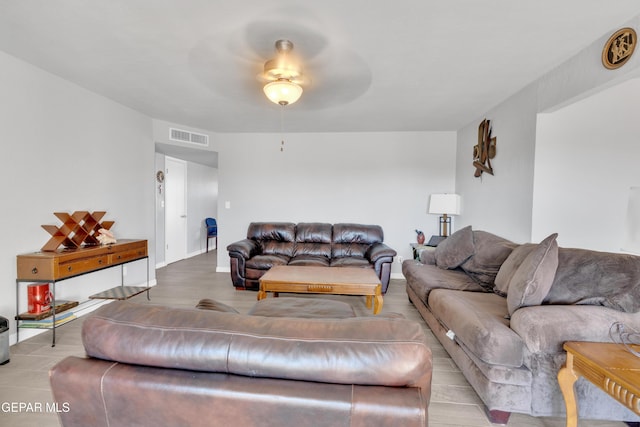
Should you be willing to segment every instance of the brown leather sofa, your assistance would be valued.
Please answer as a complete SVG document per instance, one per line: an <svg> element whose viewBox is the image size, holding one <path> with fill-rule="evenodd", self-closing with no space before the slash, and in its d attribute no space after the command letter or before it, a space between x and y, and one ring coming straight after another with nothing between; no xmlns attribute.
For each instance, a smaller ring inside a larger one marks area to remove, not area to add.
<svg viewBox="0 0 640 427"><path fill-rule="evenodd" d="M393 258L398 253L383 243L384 237L382 228L378 225L313 223L255 222L249 225L246 239L227 245L230 258L232 284L239 289L259 290L259 278L274 265L349 267L369 267L374 269L381 281L383 294L387 292Z"/></svg>
<svg viewBox="0 0 640 427"><path fill-rule="evenodd" d="M174 308L117 301L100 308L84 321L82 335L88 358L67 357L51 369L50 378L54 400L70 410L59 414L63 426L205 426L427 426L432 362L424 331L417 322L395 317L373 317L296 319L250 315L219 311L207 303L207 310Z"/></svg>

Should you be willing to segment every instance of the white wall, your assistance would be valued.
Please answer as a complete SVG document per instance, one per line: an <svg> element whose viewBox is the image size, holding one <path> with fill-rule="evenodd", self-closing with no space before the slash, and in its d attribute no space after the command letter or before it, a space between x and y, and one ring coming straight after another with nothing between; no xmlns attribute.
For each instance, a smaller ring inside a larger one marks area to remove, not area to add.
<svg viewBox="0 0 640 427"><path fill-rule="evenodd" d="M537 154L539 139L536 133L538 113L548 113L586 98L640 74L640 56L637 52L624 66L614 71L605 69L601 62L601 52L606 41L617 28L588 45L585 49L500 104L490 109L481 117L458 131L456 171L456 191L462 195L463 213L458 219L459 226L471 224L476 229L484 229L518 242L540 240L553 225L558 224L557 217L576 219L582 215L583 204L564 203L553 206L554 218L550 223L542 222L549 220L551 205L534 196L534 177L541 175L581 175L584 169L592 167L569 157L551 173L552 164L546 153L539 161ZM497 136L497 154L492 163L496 176L484 174L482 179L473 177L472 148L477 142L477 128L483 117L493 122L493 136ZM601 218L594 223L581 225L582 240L571 240L580 246L603 248L601 233L591 233L590 229L604 222L608 212L601 210ZM545 144L567 144L571 151L582 144L582 134L566 136L570 141L558 141L555 136L545 135ZM592 176L596 176L602 172L627 166L605 154ZM594 197L576 182L571 186L572 194L566 194L567 199L583 197L587 199ZM556 182L536 181L536 194L555 193ZM606 134L610 127L597 115L574 121L593 121L593 125ZM640 31L640 17L636 17L619 27L630 26ZM637 137L636 129L628 126L621 130L625 137ZM636 153L632 150L618 154L621 158ZM537 212L536 232L533 225L533 212ZM603 148L610 143L611 137L607 136ZM559 243L565 244L561 233ZM603 166L602 161L614 163ZM547 132L545 127L537 130ZM536 206L540 201L546 205ZM580 194L574 194L579 187Z"/></svg>
<svg viewBox="0 0 640 427"><path fill-rule="evenodd" d="M428 195L437 192L451 192L455 187L455 132L400 132L395 133L330 133L285 135L284 151L280 151L280 136L275 134L221 134L216 136L219 146L219 247L224 248L230 243L245 238L249 222L256 221L324 222L351 222L382 225L385 235L385 242L406 259L411 256L410 243L415 242L415 228L421 228L427 236L438 233L438 216L426 215ZM218 271L228 271L229 260L227 251L218 251ZM391 273L399 277L401 264L395 263ZM228 200L231 209L224 209Z"/></svg>
<svg viewBox="0 0 640 427"><path fill-rule="evenodd" d="M486 118L491 120L492 136L496 137L496 156L491 162L495 175L485 173L479 178L474 177L473 154L473 147L478 141L478 127L483 118L478 119L458 132L456 171L456 192L461 195L462 211L458 221L458 228L471 224L474 229L485 230L515 241L524 242L530 239L536 116L537 110L535 87L528 87L486 114Z"/></svg>
<svg viewBox="0 0 640 427"><path fill-rule="evenodd" d="M113 230L117 237L148 239L151 256L150 265L153 266L154 230L153 191L154 149L151 120L140 114L0 52L0 128L3 134L1 142L5 155L0 177L2 188L2 219L0 226L3 244L0 248L0 316L11 319L11 342L15 339L16 254L38 251L51 236L40 225L45 224L61 225L52 212L72 212L78 210L107 210L105 220L115 220ZM58 299L86 299L90 294L120 284L120 269L111 269L62 282L58 286ZM146 280L146 263L142 261L128 266L127 284L139 284ZM21 286L22 311L26 311L26 284ZM155 280L155 271L151 267L150 278Z"/></svg>
<svg viewBox="0 0 640 427"><path fill-rule="evenodd" d="M615 252L619 252L625 241L625 225L629 192L629 187L640 185L640 139L640 121L637 116L640 111L640 79L633 79L552 113L539 115L535 162L534 201L532 239L537 242L553 232L559 232L558 241L561 246L580 247Z"/></svg>
<svg viewBox="0 0 640 427"><path fill-rule="evenodd" d="M210 217L216 218L218 209L218 170L207 166L192 162L187 162L187 255L190 256L196 255L206 251L206 226L204 222L205 218ZM210 250L215 248L215 239L211 239L210 244Z"/></svg>

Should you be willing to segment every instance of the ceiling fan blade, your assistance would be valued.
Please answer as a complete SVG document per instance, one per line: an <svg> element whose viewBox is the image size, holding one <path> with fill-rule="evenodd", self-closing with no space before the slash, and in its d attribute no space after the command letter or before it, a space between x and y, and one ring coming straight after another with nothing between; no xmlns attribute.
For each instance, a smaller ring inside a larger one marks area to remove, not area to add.
<svg viewBox="0 0 640 427"><path fill-rule="evenodd" d="M310 109L318 109L345 104L363 95L370 88L372 81L372 73L367 63L356 53L338 46L332 46L327 52L307 66L313 70L313 80L306 88L300 105Z"/></svg>

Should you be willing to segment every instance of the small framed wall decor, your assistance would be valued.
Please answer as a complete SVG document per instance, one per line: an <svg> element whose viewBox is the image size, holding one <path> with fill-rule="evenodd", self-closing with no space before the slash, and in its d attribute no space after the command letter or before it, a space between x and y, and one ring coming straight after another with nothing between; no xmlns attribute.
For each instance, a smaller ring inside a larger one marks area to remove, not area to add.
<svg viewBox="0 0 640 427"><path fill-rule="evenodd" d="M631 57L637 43L637 36L635 30L629 27L625 27L617 31L609 38L604 47L602 53L602 62L605 68L613 70L618 68L625 64Z"/></svg>

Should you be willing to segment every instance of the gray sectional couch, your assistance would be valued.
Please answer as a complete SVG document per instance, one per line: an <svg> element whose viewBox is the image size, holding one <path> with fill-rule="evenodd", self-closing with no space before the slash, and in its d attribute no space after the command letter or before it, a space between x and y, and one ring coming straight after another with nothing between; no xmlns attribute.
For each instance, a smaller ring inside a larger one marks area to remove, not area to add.
<svg viewBox="0 0 640 427"><path fill-rule="evenodd" d="M627 327L640 330L640 256L558 247L555 233L538 244L518 244L484 231L476 231L467 227L453 234L433 251L422 251L419 260L408 260L403 263L402 271L406 279L408 296L486 406L489 417L493 422L506 423L511 412L542 416L565 416L565 405L557 380L557 373L567 358L561 346L567 341L611 342L610 328L616 322L621 322ZM640 418L583 378L575 384L580 419L619 420L637 422Z"/></svg>

